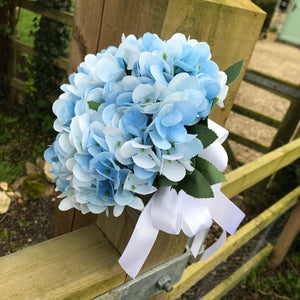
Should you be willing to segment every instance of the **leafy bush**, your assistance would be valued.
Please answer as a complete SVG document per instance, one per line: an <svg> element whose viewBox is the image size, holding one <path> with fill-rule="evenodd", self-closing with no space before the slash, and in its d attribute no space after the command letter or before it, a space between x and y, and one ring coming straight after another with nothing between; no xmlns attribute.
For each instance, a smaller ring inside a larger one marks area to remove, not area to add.
<svg viewBox="0 0 300 300"><path fill-rule="evenodd" d="M54 60L58 58L67 56L66 50L70 35L67 26L49 19L42 16L39 20L36 16L34 19L34 26L37 30L33 33L34 37L34 47L36 54L32 61L32 80L28 84L30 92L30 97L28 110L31 120L41 125L41 127L47 131L52 128L53 119L51 113L51 107L52 103L60 93L59 88L60 84L66 77L66 71L61 69L53 64ZM53 1L39 0L36 4L41 8L49 10L69 10L71 5L71 0L57 0Z"/></svg>
<svg viewBox="0 0 300 300"><path fill-rule="evenodd" d="M8 65L10 53L10 48L9 37L12 33L16 24L15 12L16 0L0 0L0 54L1 52L0 59L0 89L2 92L6 89L4 79L5 81L5 75L8 70Z"/></svg>
<svg viewBox="0 0 300 300"><path fill-rule="evenodd" d="M267 31L267 30L269 27L277 2L277 0L253 0L253 4L254 3L263 10L267 13L267 15L265 21L263 25L262 31Z"/></svg>

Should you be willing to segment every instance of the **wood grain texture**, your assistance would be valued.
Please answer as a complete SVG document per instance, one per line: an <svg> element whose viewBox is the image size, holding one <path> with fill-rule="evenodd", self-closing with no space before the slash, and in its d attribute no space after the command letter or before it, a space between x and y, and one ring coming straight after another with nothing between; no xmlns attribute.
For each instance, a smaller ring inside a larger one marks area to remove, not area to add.
<svg viewBox="0 0 300 300"><path fill-rule="evenodd" d="M98 46L100 30L102 22L104 0L91 0L87 1L83 0L75 0L75 9L73 25L72 32L72 36L70 56L70 62L69 73L75 72L77 70L77 66L84 60L85 55L90 54L96 54L98 50Z"/></svg>
<svg viewBox="0 0 300 300"><path fill-rule="evenodd" d="M158 34L164 39L170 38L175 32L181 32L193 38L207 41L211 47L214 60L224 69L236 61L244 59L243 73L246 68L262 25L265 14L249 1L227 1L208 0L204 1L194 0L147 0L143 1L135 0L112 0L108 1L102 0L93 0L89 1L77 0L75 7L69 71L73 72L87 53L95 53L111 45L119 46L122 33L128 34L133 33L138 37L149 31ZM212 118L221 124L224 124L233 104L233 99L239 86L243 74L241 74L240 79L232 85L229 97L226 101L225 109L213 112ZM93 223L93 218L80 215L80 212L74 212L74 220L71 228L78 228L82 225Z"/></svg>
<svg viewBox="0 0 300 300"><path fill-rule="evenodd" d="M265 16L264 12L250 1L212 0L201 1L197 0L170 0L161 35L163 39L169 39L175 32L180 32L197 39L206 42L211 46L212 58L219 66L220 70L224 70L237 61L244 60L243 68L239 78L230 86L229 93L225 101L225 106L223 110L216 105L209 117L221 125L224 125L233 104L234 100L258 38Z"/></svg>
<svg viewBox="0 0 300 300"><path fill-rule="evenodd" d="M75 212L75 208L67 211L62 211L58 209L58 206L61 200L62 199L56 198L54 210L54 214L53 227L52 236L55 237L68 233L72 231L72 226Z"/></svg>
<svg viewBox="0 0 300 300"><path fill-rule="evenodd" d="M125 35L134 34L138 37L142 36L144 33L149 32L156 33L160 36L169 0L126 0L128 1L120 0L108 0L110 1L105 1L103 19L100 36L100 41L98 49L99 51L111 45L118 46L121 42L121 36L123 32Z"/></svg>
<svg viewBox="0 0 300 300"><path fill-rule="evenodd" d="M116 250L111 246L94 224L93 226L76 231L54 239L32 246L13 254L5 256L0 258L0 275L1 279L0 284L0 299L56 299L90 299L111 289L121 284L125 279L125 273L118 264L117 260L119 256Z"/></svg>
<svg viewBox="0 0 300 300"><path fill-rule="evenodd" d="M297 203L293 209L293 210L286 224L277 241L273 251L270 262L274 265L272 266L277 266L281 263L290 247L292 243L300 229L300 198L299 196Z"/></svg>
<svg viewBox="0 0 300 300"><path fill-rule="evenodd" d="M69 65L69 74L77 71L77 67L84 59L85 55L90 54L88 53L96 54L98 49L99 37L101 27L103 11L104 0L90 0L88 1L80 0L75 1L75 11L73 21L72 36ZM67 233L89 225L95 223L97 216L90 214L84 215L80 212L74 209L65 212L61 212L56 208L54 218L54 227L53 232L55 237L56 236ZM57 205L59 204L59 200L57 200Z"/></svg>
<svg viewBox="0 0 300 300"><path fill-rule="evenodd" d="M134 229L139 216L139 212L129 208L126 208L123 214L117 218L113 216L112 212L111 210L108 218L105 214L99 215L97 225L111 243L117 250L121 254L127 245L128 242ZM139 274L141 274L169 260L178 256L183 253L188 239L182 231L179 235L170 235L160 231L154 245Z"/></svg>
<svg viewBox="0 0 300 300"><path fill-rule="evenodd" d="M223 183L221 190L228 198L230 198L236 195L274 173L285 166L286 166L295 160L300 157L300 137L298 139L267 154L239 168L232 171L226 175L227 182Z"/></svg>

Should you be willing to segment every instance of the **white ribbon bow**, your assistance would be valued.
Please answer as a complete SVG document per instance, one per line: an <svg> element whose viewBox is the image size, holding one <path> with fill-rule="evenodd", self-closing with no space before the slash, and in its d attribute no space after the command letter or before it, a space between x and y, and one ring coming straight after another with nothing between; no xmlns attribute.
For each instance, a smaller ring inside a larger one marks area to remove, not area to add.
<svg viewBox="0 0 300 300"><path fill-rule="evenodd" d="M197 199L187 194L182 190L178 193L173 189L169 187L165 187L160 189L153 195L140 216L130 239L124 251L119 260L120 266L134 279L143 265L151 250L157 237L159 230L163 231L170 234L178 234L181 230L188 236L194 238L191 248L192 254L196 257L202 244L203 244L206 236L206 232L211 226L213 220L222 227L224 231L220 238L210 247L204 253L203 260L205 260L222 246L226 239L226 232L233 234L236 230L245 215L242 211L229 200L220 190L222 184L216 184L211 187L214 193L214 198ZM226 168L228 160L227 153L220 143L223 143L228 135L228 131L217 124L209 120L208 127L216 132L218 139L203 151L199 156L207 160L220 170L222 171Z"/></svg>

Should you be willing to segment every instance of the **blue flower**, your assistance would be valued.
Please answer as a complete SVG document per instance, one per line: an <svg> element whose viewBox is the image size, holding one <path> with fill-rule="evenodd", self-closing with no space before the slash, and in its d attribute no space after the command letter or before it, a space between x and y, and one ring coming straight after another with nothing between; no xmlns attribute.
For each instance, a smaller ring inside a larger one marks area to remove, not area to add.
<svg viewBox="0 0 300 300"><path fill-rule="evenodd" d="M108 180L112 181L114 188L118 188L120 181L119 175L120 167L115 163L113 154L109 152L103 152L101 153L100 153L90 161L90 169L91 175L99 181L104 181Z"/></svg>
<svg viewBox="0 0 300 300"><path fill-rule="evenodd" d="M188 101L177 101L179 102L168 103L163 105L156 115L153 116L153 120L152 124L148 128L149 134L152 140L153 144L157 147L161 149L166 150L170 149L173 143L184 143L191 140L196 136L188 134L186 128L183 126L189 124L196 118L197 114L195 107L192 102ZM175 98L178 95L174 95Z"/></svg>
<svg viewBox="0 0 300 300"><path fill-rule="evenodd" d="M162 175L175 182L182 180L188 171L193 173L192 158L203 152L203 145L196 135L187 133L189 127L208 117L213 101L217 100L217 104L222 107L228 90L226 73L220 72L216 63L211 60L210 47L206 44L186 37L182 34L175 34L167 41L161 40L156 34L145 33L143 37L137 39L134 35L122 36L122 42L119 47L108 47L96 55L88 54L78 67L77 72L69 75L69 84L64 84L60 87L64 93L53 103L53 111L57 118L53 127L58 133L54 143L44 153L45 160L50 163L50 171L55 177L56 189L62 192L61 197L60 209L65 210L75 207L85 213L91 212L95 213L108 212L108 207L113 206L114 216L119 216L126 206L143 210L143 202L136 194L150 194L156 191L155 178Z"/></svg>
<svg viewBox="0 0 300 300"><path fill-rule="evenodd" d="M122 127L125 132L127 132L135 137L139 137L143 139L144 138L147 127L148 118L146 114L142 113L139 109L132 108L132 109L127 110L121 120L122 124Z"/></svg>
<svg viewBox="0 0 300 300"><path fill-rule="evenodd" d="M124 185L128 175L129 175L130 171L127 169L124 169L120 170L120 183L119 187L115 193L114 195L114 199L116 203L115 207L113 212L116 217L120 215L123 211L126 205L139 210L142 210L144 207L143 201L138 197L137 197L133 191L131 191L124 189Z"/></svg>

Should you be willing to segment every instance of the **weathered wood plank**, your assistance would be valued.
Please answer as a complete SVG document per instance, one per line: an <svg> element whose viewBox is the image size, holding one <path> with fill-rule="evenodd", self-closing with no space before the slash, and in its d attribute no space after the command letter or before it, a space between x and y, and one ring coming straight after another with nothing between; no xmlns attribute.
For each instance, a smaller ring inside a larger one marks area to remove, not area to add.
<svg viewBox="0 0 300 300"><path fill-rule="evenodd" d="M217 286L207 294L203 297L202 296L201 300L217 300L224 296L244 278L255 268L262 262L264 258L268 257L273 248L272 244L268 244L267 246L260 251L252 258L241 267L229 277Z"/></svg>
<svg viewBox="0 0 300 300"><path fill-rule="evenodd" d="M260 29L266 14L249 1L231 1L207 0L203 1L195 0L157 0L153 1L148 0L144 1L132 0L125 1L115 0L110 1L105 1L103 15L100 37L99 50L110 45L119 45L120 41L120 37L123 32L127 35L132 33L139 37L148 31L156 33L163 39L169 39L175 32L181 32L188 36L195 38L201 41L207 41L210 45L212 50L213 58L220 66L223 70L235 62L242 59L246 61L242 69L245 70L259 35ZM105 233L110 241L115 242L115 245L118 249L119 244L126 244L128 237L120 233L118 229L115 233L111 228L115 226L111 224L104 224L105 221L100 217L102 222L98 222L99 226ZM233 97L230 100L226 99L226 107L224 111L219 110L214 113L214 117L220 124L224 124L232 105ZM174 246L174 242L170 237L162 236L161 248L170 249ZM159 256L155 255L153 250L147 260L149 267L158 264ZM243 76L242 74L239 80L240 81L231 86L231 94L235 95ZM169 254L165 256L166 260L171 258L174 252L169 250ZM114 237L120 235L120 240ZM111 226L107 232L105 228ZM161 240L158 238L157 243Z"/></svg>
<svg viewBox="0 0 300 300"><path fill-rule="evenodd" d="M138 37L142 36L144 33L148 32L157 33L160 37L166 12L168 6L169 0L126 0L128 1L120 0L111 0L109 1L105 1L104 8L103 18L99 40L99 45L98 49L99 51L111 45L118 46L121 42L121 36L123 32L125 35L134 34Z"/></svg>
<svg viewBox="0 0 300 300"><path fill-rule="evenodd" d="M226 174L227 182L223 183L222 191L226 196L230 198L236 195L245 190L256 183L269 176L290 163L300 157L300 138L269 153L245 165Z"/></svg>
<svg viewBox="0 0 300 300"><path fill-rule="evenodd" d="M123 214L119 218L114 217L111 210L108 218L105 214L100 214L97 221L97 225L111 243L118 251L121 254L124 250L128 242L135 227L138 218L140 214L138 211L130 208L126 208ZM143 266L139 274L141 274L169 260L178 256L184 252L188 238L182 232L178 235L170 235L164 232L160 231L152 249Z"/></svg>
<svg viewBox="0 0 300 300"><path fill-rule="evenodd" d="M58 204L59 206L60 201L56 198L54 210L54 215L52 233L52 237L56 237L72 231L73 219L74 219L75 209L73 209L66 211L62 211L58 209ZM57 195L55 196L57 196L61 193L57 193Z"/></svg>
<svg viewBox="0 0 300 300"><path fill-rule="evenodd" d="M276 119L257 111L251 109L247 107L243 106L239 104L234 104L232 108L232 111L242 115L260 122L276 128L279 128L281 124L281 120Z"/></svg>
<svg viewBox="0 0 300 300"><path fill-rule="evenodd" d="M18 2L18 5L23 8L31 11L41 15L57 22L62 23L69 26L72 26L73 22L73 14L70 13L65 11L54 11L41 9L36 6L36 1L24 0Z"/></svg>
<svg viewBox="0 0 300 300"><path fill-rule="evenodd" d="M297 198L300 194L300 186L299 186L280 200L266 210L258 216L238 230L233 236L228 237L224 245L204 262L200 261L187 267L180 282L175 285L173 291L169 293L167 299L175 299L200 280L222 262L253 237L282 215L297 202Z"/></svg>
<svg viewBox="0 0 300 300"><path fill-rule="evenodd" d="M111 246L101 233L98 228L94 225L36 245L31 246L13 254L5 256L0 258L0 275L1 279L0 284L0 299L90 299L111 289L121 284L125 279L125 273L117 263L119 255L115 249Z"/></svg>
<svg viewBox="0 0 300 300"><path fill-rule="evenodd" d="M288 143L297 127L298 124L300 120L300 98L292 100L290 105L286 113L281 125L278 130L276 134L270 147L271 150L275 149L287 143Z"/></svg>
<svg viewBox="0 0 300 300"><path fill-rule="evenodd" d="M15 89L23 93L27 93L26 82L14 77L11 77L10 80L10 86Z"/></svg>
<svg viewBox="0 0 300 300"><path fill-rule="evenodd" d="M299 86L295 85L293 85L290 83L274 77L271 75L249 69L248 69L245 74L244 79L246 81L253 84L266 89L272 92L284 97L289 100L293 99L295 98L300 99L300 90Z"/></svg>
<svg viewBox="0 0 300 300"><path fill-rule="evenodd" d="M269 152L269 147L266 145L261 144L255 141L249 139L243 136L241 136L232 132L230 132L229 135L229 139L237 142L250 148L262 153L266 153Z"/></svg>
<svg viewBox="0 0 300 300"><path fill-rule="evenodd" d="M90 54L96 54L98 51L99 38L102 21L104 0L91 0L87 1L83 0L77 0L75 3L74 21L73 23L72 36L70 56L70 64L69 73L76 72L78 66L84 59L85 55Z"/></svg>
<svg viewBox="0 0 300 300"><path fill-rule="evenodd" d="M161 35L165 39L177 32L181 32L187 35L202 41L206 41L210 46L212 51L212 59L217 62L222 71L237 61L244 60L243 68L240 76L230 87L229 93L224 103L225 107L222 109L215 105L210 118L221 125L224 125L233 104L233 102L238 90L260 32L265 16L264 12L250 1L236 0L238 1L224 0L220 1L216 0L203 1L195 0L170 0Z"/></svg>
<svg viewBox="0 0 300 300"><path fill-rule="evenodd" d="M33 47L16 39L13 38L11 41L12 43L12 48L19 52L28 54L29 56L33 56L35 53L35 51ZM69 60L65 58L61 57L61 58L53 60L53 64L64 70L68 70L69 64Z"/></svg>
<svg viewBox="0 0 300 300"><path fill-rule="evenodd" d="M295 206L285 226L278 239L274 248L274 250L271 257L271 262L274 266L278 266L282 261L285 256L295 237L299 231L300 227L300 199L299 197L297 203Z"/></svg>
<svg viewBox="0 0 300 300"><path fill-rule="evenodd" d="M19 52L28 54L29 56L33 56L35 52L33 47L16 39L17 38L12 38L11 40L12 46L15 50L19 51Z"/></svg>
<svg viewBox="0 0 300 300"><path fill-rule="evenodd" d="M77 71L77 67L84 59L85 55L90 54L88 53L96 54L98 50L99 37L102 20L104 0L90 0L88 1L80 0L75 1L75 10L72 34L70 57L69 65L67 67L69 74ZM54 216L54 227L53 231L55 236L59 235L87 226L96 222L97 216L90 213L84 216L80 211L73 209L68 211L62 212L57 209L56 208ZM57 207L60 201L57 198Z"/></svg>

